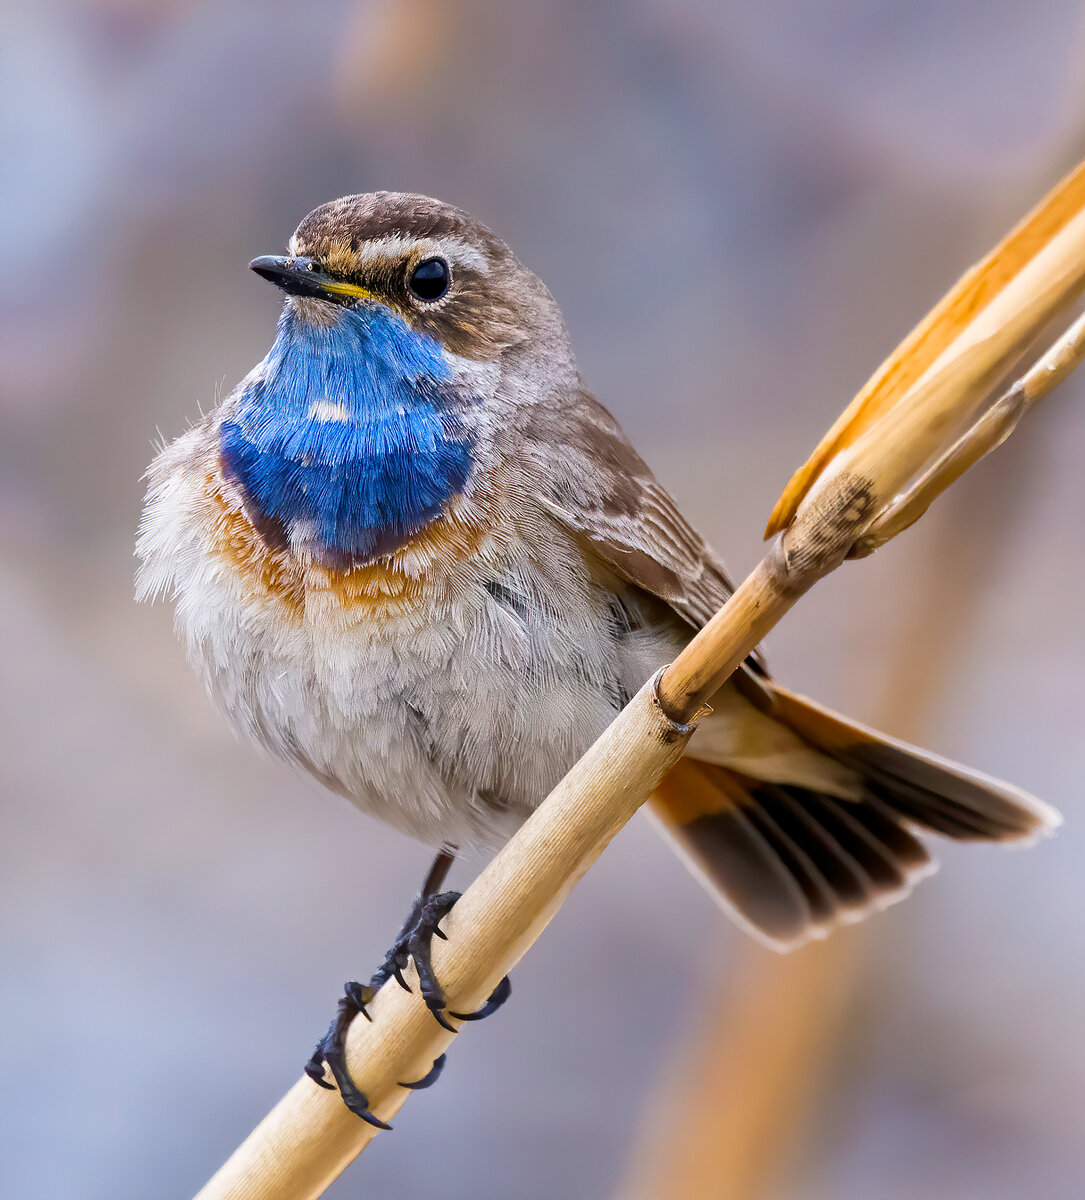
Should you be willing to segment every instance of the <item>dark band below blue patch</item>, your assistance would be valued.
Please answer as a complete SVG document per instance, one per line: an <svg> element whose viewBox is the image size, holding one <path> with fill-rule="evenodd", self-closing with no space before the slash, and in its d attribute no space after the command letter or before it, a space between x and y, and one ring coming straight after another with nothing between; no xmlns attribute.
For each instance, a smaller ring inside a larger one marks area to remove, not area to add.
<svg viewBox="0 0 1085 1200"><path fill-rule="evenodd" d="M463 406L447 389L448 367L437 343L412 329L383 305L345 311L333 327L313 326L286 306L273 347L240 398L233 417L221 425L220 446L224 471L241 483L263 536L282 541L300 534L319 559L337 567L389 554L444 511L450 499L463 490L472 466L472 444L460 416Z"/></svg>

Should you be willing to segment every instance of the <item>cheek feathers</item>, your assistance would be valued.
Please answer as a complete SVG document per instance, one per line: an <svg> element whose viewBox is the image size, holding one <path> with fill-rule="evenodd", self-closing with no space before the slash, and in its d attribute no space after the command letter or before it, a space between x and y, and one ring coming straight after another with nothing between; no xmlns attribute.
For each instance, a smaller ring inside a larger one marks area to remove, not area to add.
<svg viewBox="0 0 1085 1200"><path fill-rule="evenodd" d="M398 235L387 235L352 248L351 242L335 237L304 239L295 233L288 248L291 254L309 256L322 263L329 271L374 293L410 326L428 335L455 355L474 361L494 361L507 348L524 339L532 326L530 296L506 261L493 266L483 250L459 239L413 239ZM411 270L423 259L435 256L444 257L450 264L452 283L448 295L429 304L410 295L407 282Z"/></svg>
<svg viewBox="0 0 1085 1200"><path fill-rule="evenodd" d="M452 286L447 297L429 308L420 305L412 321L416 326L439 341L453 354L474 361L494 361L508 348L528 338L534 327L533 314L526 297L501 270L491 275L454 265Z"/></svg>

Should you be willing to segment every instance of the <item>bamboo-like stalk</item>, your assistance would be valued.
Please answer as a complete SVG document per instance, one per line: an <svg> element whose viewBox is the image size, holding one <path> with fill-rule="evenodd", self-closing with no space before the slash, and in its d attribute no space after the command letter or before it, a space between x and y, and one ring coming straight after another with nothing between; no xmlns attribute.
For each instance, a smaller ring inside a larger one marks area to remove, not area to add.
<svg viewBox="0 0 1085 1200"><path fill-rule="evenodd" d="M878 368L786 486L768 522L766 537L782 531L791 523L802 501L836 455L853 444L893 408L906 402L927 373L948 365L959 354L961 337L975 332L977 316L1004 294L1050 246L1056 256L1032 282L1055 291L1045 298L1051 312L1080 287L1081 260L1067 251L1068 242L1080 236L1080 229L1070 228L1085 206L1085 163L1081 164L1061 181L979 264L970 269ZM998 347L1005 361L1010 361L1020 346L1000 337ZM1059 266L1069 270L1069 277L1058 280ZM1021 302L1020 295L1010 294L1010 307Z"/></svg>
<svg viewBox="0 0 1085 1200"><path fill-rule="evenodd" d="M694 725L675 723L664 714L655 696L655 679L645 686L502 851L492 860L441 924L450 940L434 944L433 962L455 1012L477 1007L538 936L572 887L681 755ZM198 1195L200 1199L304 1200L318 1195L373 1138L375 1130L346 1111L337 1093L320 1089L302 1077ZM396 1081L422 1078L455 1036L439 1026L416 994L407 994L394 982L382 988L370 1007L373 1023L356 1019L348 1034L347 1061L353 1077L367 1094L372 1110L385 1120L395 1113L409 1094Z"/></svg>
<svg viewBox="0 0 1085 1200"><path fill-rule="evenodd" d="M802 594L840 563L889 501L928 462L951 418L974 411L977 387L1020 348L1085 279L1085 186L1078 196L1079 208L1029 260L903 396L841 452L805 495L792 522L721 610L652 685L646 685L469 888L444 923L449 941L436 943L432 960L454 1011L468 1011L488 995L548 923L570 889L679 757L704 704ZM304 1200L318 1196L372 1138L373 1130L347 1113L336 1096L303 1079L287 1094L199 1194L199 1200ZM397 1081L420 1078L455 1036L439 1027L416 994L406 994L393 982L382 988L371 1007L373 1023L355 1019L347 1036L347 1066L380 1118L396 1113L408 1094ZM1066 184L1048 203L1065 205Z"/></svg>
<svg viewBox="0 0 1085 1200"><path fill-rule="evenodd" d="M660 699L676 720L705 703L735 668L734 649L740 627L727 612L740 593L751 619L765 632L780 619L800 595L848 556L868 529L887 512L896 497L946 445L951 436L1047 323L1085 288L1085 163L1079 165L983 263L965 276L886 361L789 484L767 527L779 531L766 556L732 599L700 632L686 649L693 652L683 672L669 670L661 680ZM1071 329L1048 354L1058 358L1060 379L1078 364L1081 342ZM969 464L964 453L957 458L963 472ZM940 474L949 484L951 467Z"/></svg>
<svg viewBox="0 0 1085 1200"><path fill-rule="evenodd" d="M864 557L916 522L942 492L972 467L1006 440L1026 413L1053 390L1077 365L1085 351L1085 315L1081 315L1034 366L1028 371L905 492L898 496L867 529L848 554L853 558Z"/></svg>

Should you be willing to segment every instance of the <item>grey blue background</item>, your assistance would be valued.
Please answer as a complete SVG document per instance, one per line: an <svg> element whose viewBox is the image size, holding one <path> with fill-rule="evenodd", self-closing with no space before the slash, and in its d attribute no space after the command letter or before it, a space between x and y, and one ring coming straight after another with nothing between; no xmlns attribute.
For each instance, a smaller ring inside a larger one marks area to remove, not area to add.
<svg viewBox="0 0 1085 1200"><path fill-rule="evenodd" d="M45 1200L189 1197L297 1075L346 978L367 972L387 946L429 854L233 739L184 665L167 609L134 606L132 544L153 439L173 436L266 352L281 298L245 269L251 256L277 252L308 209L341 193L387 188L424 191L468 208L504 235L562 303L586 377L737 575L755 563L763 521L787 478L871 370L952 281L1076 161L1084 148L1082 7L1067 0L781 3L692 0L538 4L479 1L38 0L9 6L0 26L0 1016L0 1192ZM1033 790L1066 811L1060 837L1030 852L945 848L943 873L854 937L855 983L812 1108L777 1184L793 1200L1080 1198L1085 1177L1085 997L1082 763L1085 375L1057 393L1008 446L895 545L821 584L769 638L769 663L788 684ZM622 1195L635 1141L650 1136L669 1065L693 1020L758 959L639 818L617 840L518 970L509 1008L459 1039L440 1087L418 1097L329 1195L592 1199Z"/></svg>

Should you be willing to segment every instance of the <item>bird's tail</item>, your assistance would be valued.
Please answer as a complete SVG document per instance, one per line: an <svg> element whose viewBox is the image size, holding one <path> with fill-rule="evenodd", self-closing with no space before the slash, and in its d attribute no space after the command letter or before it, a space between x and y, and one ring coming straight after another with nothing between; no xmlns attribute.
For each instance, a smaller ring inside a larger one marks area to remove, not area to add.
<svg viewBox="0 0 1085 1200"><path fill-rule="evenodd" d="M787 950L903 898L934 865L918 833L933 832L959 841L1018 842L1052 831L1062 820L1055 810L1019 790L858 725L777 686L769 684L756 708L730 690L719 715L730 723L730 734L711 736L677 764L659 786L651 803L681 854L741 925L776 949ZM737 752L752 737L752 751Z"/></svg>

